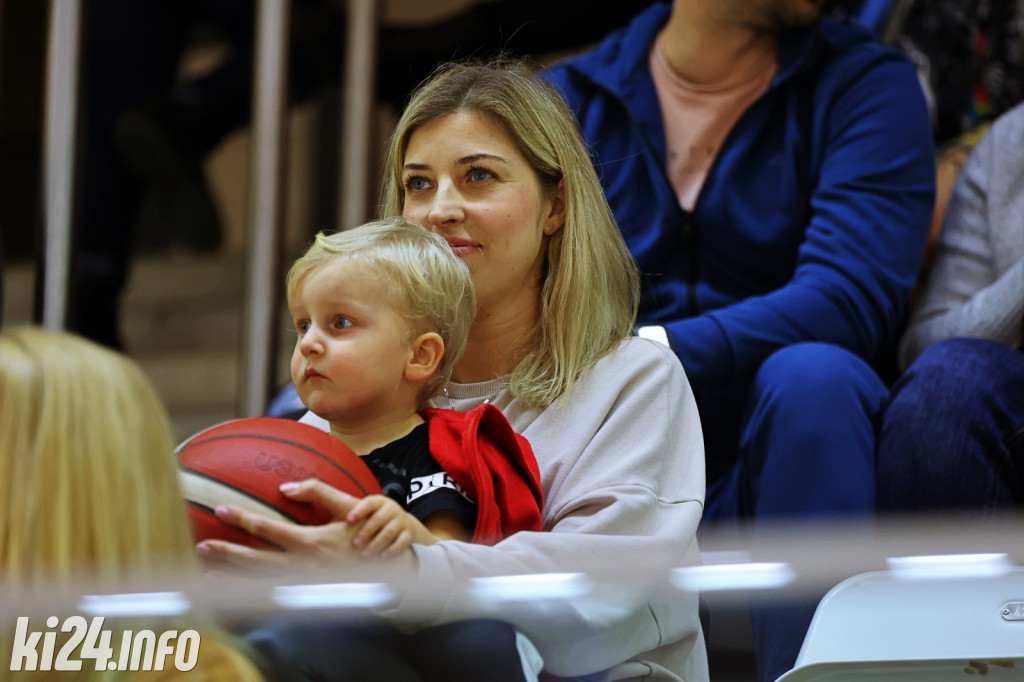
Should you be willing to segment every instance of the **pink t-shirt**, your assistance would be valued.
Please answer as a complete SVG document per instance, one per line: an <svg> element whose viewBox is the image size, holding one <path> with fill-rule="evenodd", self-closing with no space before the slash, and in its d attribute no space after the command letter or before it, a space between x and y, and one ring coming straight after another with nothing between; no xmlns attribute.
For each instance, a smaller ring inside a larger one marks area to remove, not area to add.
<svg viewBox="0 0 1024 682"><path fill-rule="evenodd" d="M768 88L777 70L776 59L758 62L740 82L726 87L694 85L672 70L664 54L660 35L649 52L649 66L660 105L665 132L667 153L666 166L669 178L682 208L689 211L693 210L701 188L712 164L728 134L740 117Z"/></svg>

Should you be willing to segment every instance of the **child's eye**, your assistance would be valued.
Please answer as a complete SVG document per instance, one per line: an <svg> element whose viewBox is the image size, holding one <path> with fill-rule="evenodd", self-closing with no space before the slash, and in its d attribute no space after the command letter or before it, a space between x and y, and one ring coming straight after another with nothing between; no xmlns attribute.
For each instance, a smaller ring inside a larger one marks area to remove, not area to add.
<svg viewBox="0 0 1024 682"><path fill-rule="evenodd" d="M339 329L344 329L350 327L353 323L347 318L343 317L339 317L335 323L335 327Z"/></svg>
<svg viewBox="0 0 1024 682"><path fill-rule="evenodd" d="M421 176L411 176L405 180L404 185L407 191L414 192L429 188L430 184L427 179Z"/></svg>
<svg viewBox="0 0 1024 682"><path fill-rule="evenodd" d="M476 167L472 167L469 172L469 180L478 182L487 180L495 177L493 173L487 169Z"/></svg>
<svg viewBox="0 0 1024 682"><path fill-rule="evenodd" d="M309 321L305 320L299 320L301 321L296 321L295 326L297 332L302 334L308 331L310 325Z"/></svg>

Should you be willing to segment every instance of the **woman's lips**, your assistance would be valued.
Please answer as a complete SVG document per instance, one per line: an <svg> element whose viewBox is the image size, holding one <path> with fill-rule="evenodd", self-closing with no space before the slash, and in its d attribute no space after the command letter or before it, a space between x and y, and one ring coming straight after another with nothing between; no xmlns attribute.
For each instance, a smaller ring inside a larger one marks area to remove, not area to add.
<svg viewBox="0 0 1024 682"><path fill-rule="evenodd" d="M479 243L471 240L459 237L446 237L445 239L455 254L461 257L474 252L480 251L481 247Z"/></svg>

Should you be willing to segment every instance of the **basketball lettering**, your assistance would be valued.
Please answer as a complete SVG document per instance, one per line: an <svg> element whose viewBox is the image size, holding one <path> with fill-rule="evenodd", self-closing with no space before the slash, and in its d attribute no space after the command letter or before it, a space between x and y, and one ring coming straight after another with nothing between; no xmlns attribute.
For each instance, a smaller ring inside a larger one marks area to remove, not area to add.
<svg viewBox="0 0 1024 682"><path fill-rule="evenodd" d="M257 469L273 473L278 477L286 481L304 480L313 476L312 470L298 466L292 462L261 451L256 457L254 464Z"/></svg>

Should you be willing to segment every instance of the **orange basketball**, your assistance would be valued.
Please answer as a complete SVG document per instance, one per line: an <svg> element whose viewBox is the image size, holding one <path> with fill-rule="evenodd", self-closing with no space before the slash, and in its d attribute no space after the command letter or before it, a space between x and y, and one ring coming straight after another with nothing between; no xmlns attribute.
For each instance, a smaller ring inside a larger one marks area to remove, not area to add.
<svg viewBox="0 0 1024 682"><path fill-rule="evenodd" d="M234 506L277 519L305 525L319 525L331 520L330 514L320 506L289 500L278 490L281 483L316 478L340 490L359 497L381 491L376 479L361 458L335 437L313 426L282 418L256 417L229 421L199 432L180 445L177 450L183 495L188 503L191 524L196 539L222 539L259 548L278 548L240 529L221 522L214 514L216 506Z"/></svg>

